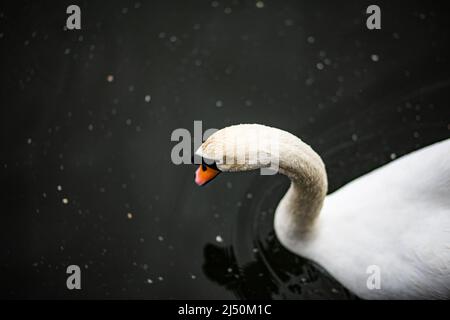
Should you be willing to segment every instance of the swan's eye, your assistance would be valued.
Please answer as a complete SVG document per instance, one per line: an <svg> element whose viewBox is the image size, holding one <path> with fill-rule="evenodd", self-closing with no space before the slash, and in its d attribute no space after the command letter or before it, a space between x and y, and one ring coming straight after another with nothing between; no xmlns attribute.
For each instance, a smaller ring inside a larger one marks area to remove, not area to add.
<svg viewBox="0 0 450 320"><path fill-rule="evenodd" d="M221 171L214 166L215 167L208 166L207 164L203 163L198 167L198 168L195 173L195 183L200 186L204 185L215 178Z"/></svg>

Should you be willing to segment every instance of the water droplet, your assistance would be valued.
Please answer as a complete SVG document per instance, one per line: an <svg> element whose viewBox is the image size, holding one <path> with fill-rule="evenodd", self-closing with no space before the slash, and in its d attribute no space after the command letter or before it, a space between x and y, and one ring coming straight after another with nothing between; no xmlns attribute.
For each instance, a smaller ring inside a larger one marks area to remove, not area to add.
<svg viewBox="0 0 450 320"><path fill-rule="evenodd" d="M293 25L294 23L295 22L291 19L286 19L284 22L285 26L289 26L288 27Z"/></svg>
<svg viewBox="0 0 450 320"><path fill-rule="evenodd" d="M312 85L314 83L314 79L312 78L308 78L305 80L305 84L308 86Z"/></svg>
<svg viewBox="0 0 450 320"><path fill-rule="evenodd" d="M262 1L257 1L256 3L256 7L262 9L260 8L264 8L264 2Z"/></svg>

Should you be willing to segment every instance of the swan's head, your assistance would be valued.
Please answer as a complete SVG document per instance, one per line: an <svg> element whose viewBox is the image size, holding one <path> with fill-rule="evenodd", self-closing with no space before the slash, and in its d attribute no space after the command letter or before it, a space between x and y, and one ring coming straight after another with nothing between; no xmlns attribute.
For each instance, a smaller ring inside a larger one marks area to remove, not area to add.
<svg viewBox="0 0 450 320"><path fill-rule="evenodd" d="M202 164L197 168L195 182L199 185L203 185L215 178L221 172L230 172L245 171L257 169L261 169L261 174L267 175L277 173L279 160L278 151L278 138L279 130L274 128L256 124L241 124L227 127L217 131L208 138L196 151L196 155L202 157Z"/></svg>

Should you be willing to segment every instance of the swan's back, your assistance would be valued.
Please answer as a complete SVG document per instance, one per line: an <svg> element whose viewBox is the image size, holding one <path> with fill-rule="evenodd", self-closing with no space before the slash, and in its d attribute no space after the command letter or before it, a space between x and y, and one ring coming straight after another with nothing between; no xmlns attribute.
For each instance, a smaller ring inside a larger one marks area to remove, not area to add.
<svg viewBox="0 0 450 320"><path fill-rule="evenodd" d="M326 198L323 210L318 222L316 236L307 246L303 244L298 246L298 251L321 264L332 274L352 291L364 298L450 298L450 138L402 157L353 181ZM381 289L368 290L367 285L367 268L371 265L379 266L381 273Z"/></svg>

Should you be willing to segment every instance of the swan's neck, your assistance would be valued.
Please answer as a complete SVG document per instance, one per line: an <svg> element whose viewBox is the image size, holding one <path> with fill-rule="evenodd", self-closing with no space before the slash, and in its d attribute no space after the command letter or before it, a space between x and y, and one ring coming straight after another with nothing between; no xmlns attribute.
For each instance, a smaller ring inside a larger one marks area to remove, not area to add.
<svg viewBox="0 0 450 320"><path fill-rule="evenodd" d="M288 176L291 181L291 186L279 204L275 214L275 226L277 233L283 233L286 237L298 238L307 235L313 228L315 222L322 208L323 202L327 192L327 178L324 164L319 156L310 147L295 136L290 136L287 142L281 145L280 150L280 172Z"/></svg>
<svg viewBox="0 0 450 320"><path fill-rule="evenodd" d="M215 133L203 143L197 154L209 159L216 159L218 168L223 171L246 171L254 169L261 169L262 164L253 161L242 164L238 161L252 158L249 151L248 143L259 148L257 154L271 160L276 159L280 173L288 176L291 180L291 186L277 208L275 216L275 230L296 236L308 233L320 212L327 190L327 179L325 167L319 155L297 137L283 130L255 124L242 124L225 128ZM270 141L270 146L266 143ZM268 168L265 163L264 168Z"/></svg>

